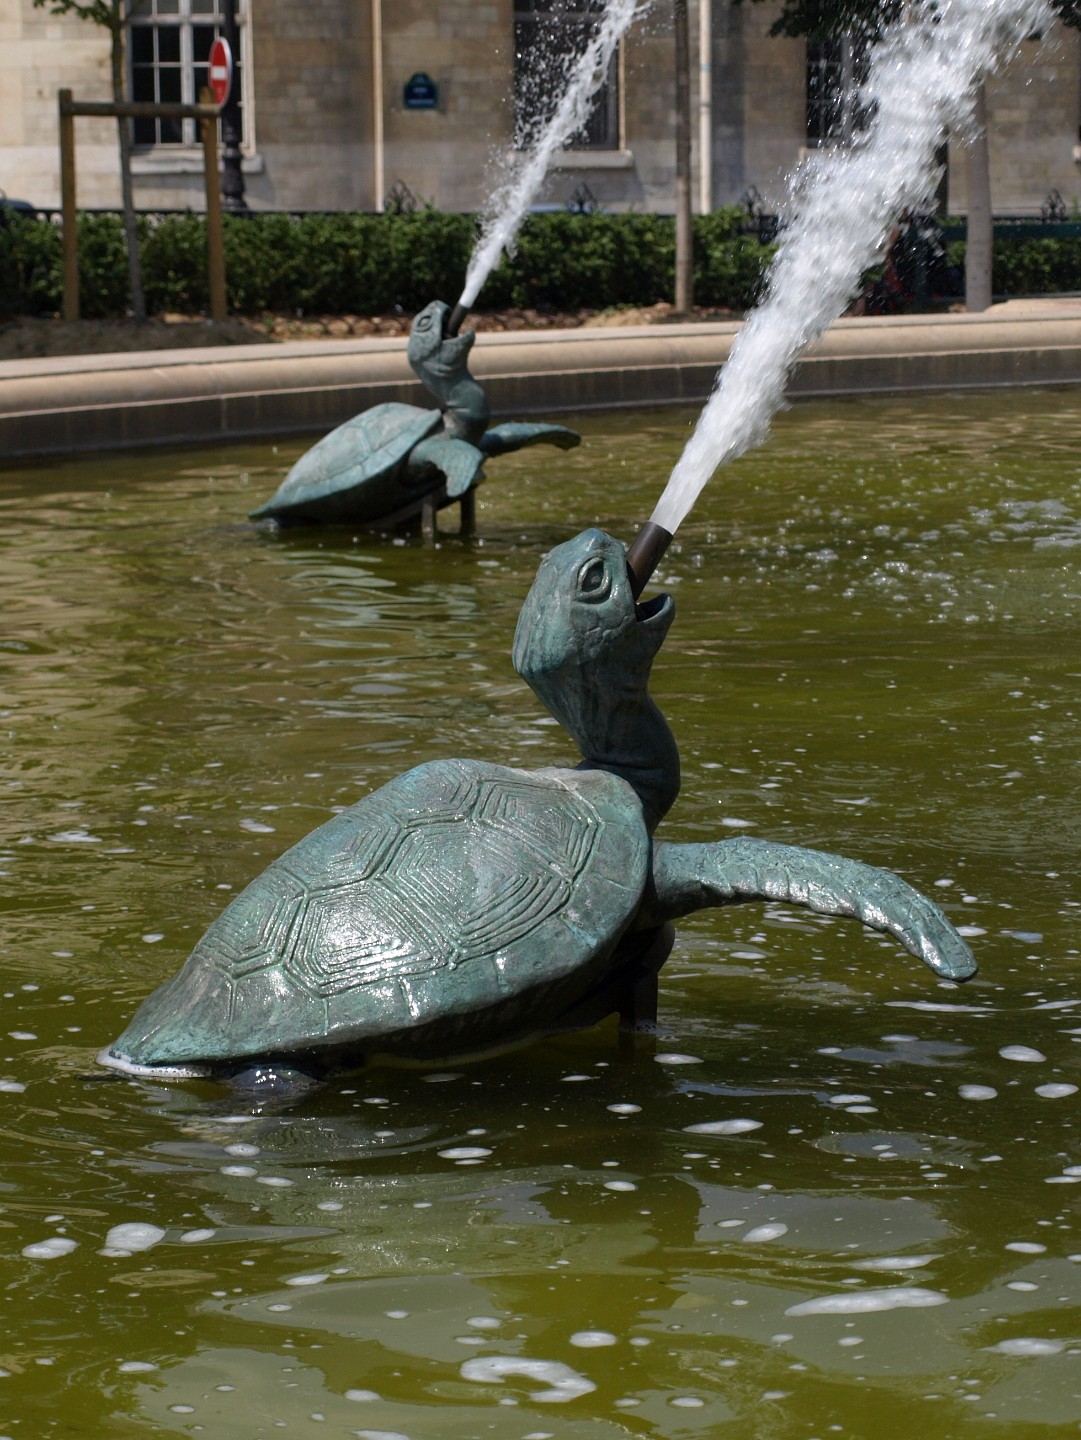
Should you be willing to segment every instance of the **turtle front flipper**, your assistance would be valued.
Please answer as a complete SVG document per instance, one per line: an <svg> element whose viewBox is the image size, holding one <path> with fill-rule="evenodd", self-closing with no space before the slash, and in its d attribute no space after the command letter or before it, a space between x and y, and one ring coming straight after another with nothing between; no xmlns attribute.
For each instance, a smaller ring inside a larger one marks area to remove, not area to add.
<svg viewBox="0 0 1081 1440"><path fill-rule="evenodd" d="M939 907L894 873L825 852L743 837L709 844L657 844L654 853L652 891L647 893L638 924L654 925L705 908L758 900L786 901L821 913L857 918L871 928L889 934L938 975L956 981L970 979L978 968L970 949Z"/></svg>
<svg viewBox="0 0 1081 1440"><path fill-rule="evenodd" d="M463 495L483 478L483 463L486 456L477 447L464 440L445 436L435 436L422 441L413 450L409 458L407 480L421 480L433 468L444 475L448 499L456 499Z"/></svg>
<svg viewBox="0 0 1081 1440"><path fill-rule="evenodd" d="M565 450L575 447L580 443L580 435L571 429L560 425L545 423L507 422L488 429L478 442L486 455L493 457L535 444L550 443Z"/></svg>

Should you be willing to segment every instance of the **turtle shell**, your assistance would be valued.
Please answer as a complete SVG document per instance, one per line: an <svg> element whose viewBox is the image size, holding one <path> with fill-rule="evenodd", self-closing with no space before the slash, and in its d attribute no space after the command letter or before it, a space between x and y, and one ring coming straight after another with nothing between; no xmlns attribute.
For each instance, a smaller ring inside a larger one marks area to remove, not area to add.
<svg viewBox="0 0 1081 1440"><path fill-rule="evenodd" d="M606 976L606 963L641 902L651 849L639 802L626 782L604 771L524 771L482 763L447 759L416 768L336 816L281 856L234 900L200 940L179 974L149 997L110 1052L115 1061L137 1066L207 1064L326 1051L328 1064L369 1052L445 1055L486 1049L552 1023Z"/></svg>
<svg viewBox="0 0 1081 1440"><path fill-rule="evenodd" d="M405 463L413 447L440 427L441 411L394 402L373 406L333 430L309 450L292 467L274 496L250 515L252 519L273 518L283 523L348 521L363 524L396 511L424 493L424 486L406 486L401 479ZM442 483L442 476L433 471L431 489Z"/></svg>

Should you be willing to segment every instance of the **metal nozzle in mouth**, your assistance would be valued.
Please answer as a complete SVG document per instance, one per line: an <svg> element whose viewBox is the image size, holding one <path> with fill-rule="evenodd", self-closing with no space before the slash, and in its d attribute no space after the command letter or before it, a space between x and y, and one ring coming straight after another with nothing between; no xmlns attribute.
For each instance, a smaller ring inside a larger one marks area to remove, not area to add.
<svg viewBox="0 0 1081 1440"><path fill-rule="evenodd" d="M627 549L626 558L634 600L638 599L672 540L674 535L663 527L647 520Z"/></svg>
<svg viewBox="0 0 1081 1440"><path fill-rule="evenodd" d="M462 324L469 313L469 307L457 302L451 311L444 331L445 337L453 337L458 334Z"/></svg>

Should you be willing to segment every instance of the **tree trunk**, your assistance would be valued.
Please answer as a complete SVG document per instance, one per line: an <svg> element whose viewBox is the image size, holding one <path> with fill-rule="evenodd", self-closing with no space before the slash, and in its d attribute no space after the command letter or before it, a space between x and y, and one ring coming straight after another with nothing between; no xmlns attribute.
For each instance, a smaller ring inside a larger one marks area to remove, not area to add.
<svg viewBox="0 0 1081 1440"><path fill-rule="evenodd" d="M142 323L147 319L143 290L136 215L134 203L131 167L131 154L132 148L130 122L127 118L117 117L121 181L123 220L127 252L132 312L135 322ZM124 0L112 0L111 47L112 86L114 103L121 104L125 100L124 69Z"/></svg>
<svg viewBox="0 0 1081 1440"><path fill-rule="evenodd" d="M967 239L965 259L965 283L966 311L983 311L990 307L992 300L992 269L993 223L990 178L990 161L987 128L987 105L985 84L981 82L977 88L973 110L973 128L966 147L966 169L968 198Z"/></svg>
<svg viewBox="0 0 1081 1440"><path fill-rule="evenodd" d="M675 84L676 125L675 130L675 205L676 209L675 266L675 310L681 313L689 311L693 302L693 258L691 192L691 141L689 41L687 0L674 0Z"/></svg>

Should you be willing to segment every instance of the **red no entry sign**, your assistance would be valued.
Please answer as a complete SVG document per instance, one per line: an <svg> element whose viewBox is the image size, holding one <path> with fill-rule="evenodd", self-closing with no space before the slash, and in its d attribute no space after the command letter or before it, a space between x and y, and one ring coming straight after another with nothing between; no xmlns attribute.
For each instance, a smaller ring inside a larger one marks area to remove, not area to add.
<svg viewBox="0 0 1081 1440"><path fill-rule="evenodd" d="M218 38L213 43L209 57L209 84L216 103L220 108L228 99L232 83L233 67L233 59L229 43L223 38Z"/></svg>

